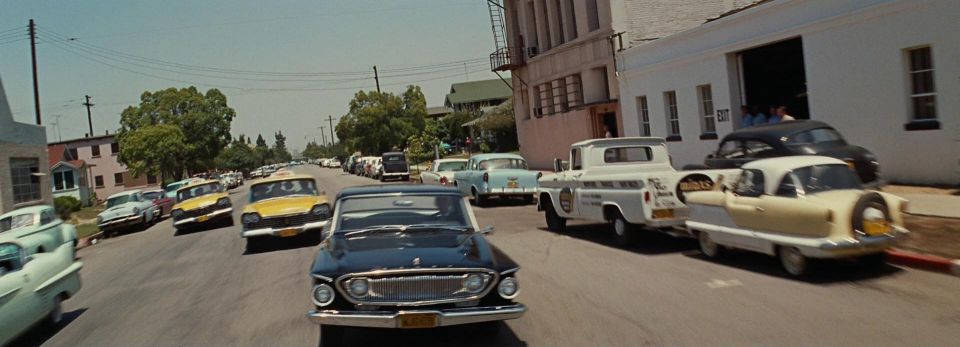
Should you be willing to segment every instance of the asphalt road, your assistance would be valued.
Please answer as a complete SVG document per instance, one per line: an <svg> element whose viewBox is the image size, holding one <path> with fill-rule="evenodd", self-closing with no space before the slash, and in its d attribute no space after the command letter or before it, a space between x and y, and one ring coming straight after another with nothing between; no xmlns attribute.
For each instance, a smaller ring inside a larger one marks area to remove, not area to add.
<svg viewBox="0 0 960 347"><path fill-rule="evenodd" d="M960 278L892 266L872 270L846 263L822 263L817 275L802 281L785 278L774 259L745 253L735 254L718 264L699 257L695 242L654 234L645 235L638 246L622 250L611 245L606 225L574 225L563 235L546 231L542 215L533 207L514 204L475 209L481 225L493 224L497 229L491 240L522 265L520 299L530 310L523 318L508 322L498 336L483 336L466 326L424 331L350 330L346 337L346 343L366 345L451 346L639 346L644 345L695 346L785 346L804 345L847 346L957 346L960 336ZM319 332L303 315L310 308L308 270L316 246L306 241L278 243L264 252L244 255L244 242L239 236L239 225L175 236L169 219L145 231L119 236L78 252L84 264L82 291L65 303L66 321L57 331L36 329L12 345L86 346L316 346ZM338 170L304 167L295 170L313 174L331 197L344 187L375 182L342 173ZM247 193L243 187L232 195L237 222Z"/></svg>

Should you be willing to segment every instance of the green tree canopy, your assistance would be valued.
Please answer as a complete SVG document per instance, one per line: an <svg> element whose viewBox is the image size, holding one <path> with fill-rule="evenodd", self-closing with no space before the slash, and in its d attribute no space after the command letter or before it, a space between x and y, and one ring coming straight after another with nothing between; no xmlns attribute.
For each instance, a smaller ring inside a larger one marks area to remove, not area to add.
<svg viewBox="0 0 960 347"><path fill-rule="evenodd" d="M419 132L425 126L426 108L426 100L418 86L408 86L405 92L400 96L389 93L367 92L361 91L357 92L349 104L349 112L341 118L335 129L337 136L351 148L358 150L364 153L377 154L389 151L395 148L405 148L409 137Z"/></svg>
<svg viewBox="0 0 960 347"><path fill-rule="evenodd" d="M238 140L232 143L228 148L224 149L216 159L217 167L223 169L227 169L235 171L249 172L256 168L259 163L255 150L249 146L243 141Z"/></svg>
<svg viewBox="0 0 960 347"><path fill-rule="evenodd" d="M145 127L126 133L118 139L121 150L118 159L126 165L129 171L137 175L142 174L150 174L170 176L180 179L184 171L188 168L182 159L191 148L188 144L187 138L178 126L171 124L160 124Z"/></svg>
<svg viewBox="0 0 960 347"><path fill-rule="evenodd" d="M263 138L259 133L256 142L256 146L259 147L264 147L264 148L268 147L267 143Z"/></svg>

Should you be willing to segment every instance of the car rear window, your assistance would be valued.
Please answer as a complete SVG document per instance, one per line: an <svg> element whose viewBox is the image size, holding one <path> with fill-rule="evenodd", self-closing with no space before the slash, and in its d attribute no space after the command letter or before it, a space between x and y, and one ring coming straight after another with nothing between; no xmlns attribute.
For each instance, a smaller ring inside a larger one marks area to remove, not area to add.
<svg viewBox="0 0 960 347"><path fill-rule="evenodd" d="M405 161L405 160L404 156L398 155L392 155L390 156L385 156L383 160L391 162L398 161Z"/></svg>
<svg viewBox="0 0 960 347"><path fill-rule="evenodd" d="M610 148L605 150L604 155L604 163L639 162L652 161L652 150L648 147L619 147L617 148Z"/></svg>
<svg viewBox="0 0 960 347"><path fill-rule="evenodd" d="M843 138L836 130L829 128L819 128L798 133L791 136L787 139L786 144L791 145L795 145L816 144L828 142L844 142Z"/></svg>
<svg viewBox="0 0 960 347"><path fill-rule="evenodd" d="M33 225L34 221L34 217L33 214L20 214L0 219L0 232L4 232L15 229L19 228Z"/></svg>

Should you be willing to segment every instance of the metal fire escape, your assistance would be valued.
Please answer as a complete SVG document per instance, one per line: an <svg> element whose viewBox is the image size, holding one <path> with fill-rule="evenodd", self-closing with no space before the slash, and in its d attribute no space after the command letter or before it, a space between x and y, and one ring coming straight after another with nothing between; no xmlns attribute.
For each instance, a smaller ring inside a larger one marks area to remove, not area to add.
<svg viewBox="0 0 960 347"><path fill-rule="evenodd" d="M506 22L504 14L504 9L503 0L487 0L495 46L496 50L490 56L491 71L507 71L523 64L523 55L518 47L510 47L506 35Z"/></svg>

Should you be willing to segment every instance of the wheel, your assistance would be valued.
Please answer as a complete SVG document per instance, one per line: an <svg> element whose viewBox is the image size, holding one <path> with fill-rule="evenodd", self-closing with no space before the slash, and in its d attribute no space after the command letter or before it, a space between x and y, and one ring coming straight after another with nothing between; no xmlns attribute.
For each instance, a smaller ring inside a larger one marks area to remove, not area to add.
<svg viewBox="0 0 960 347"><path fill-rule="evenodd" d="M523 199L524 204L527 205L533 204L534 200L534 198L531 194L531 196L524 196Z"/></svg>
<svg viewBox="0 0 960 347"><path fill-rule="evenodd" d="M386 182L386 180L382 175L380 178L379 176L379 181L382 182Z"/></svg>
<svg viewBox="0 0 960 347"><path fill-rule="evenodd" d="M878 253L862 256L857 259L859 262L865 266L873 268L883 266L886 262L886 252L880 252Z"/></svg>
<svg viewBox="0 0 960 347"><path fill-rule="evenodd" d="M699 247L702 254L708 258L714 259L720 257L722 253L722 247L713 241L709 233L704 231L701 231L697 233L699 243Z"/></svg>
<svg viewBox="0 0 960 347"><path fill-rule="evenodd" d="M795 247L780 247L779 252L779 256L782 266L787 273L793 276L798 277L804 275L808 268L808 261L807 257L803 255L799 249Z"/></svg>
<svg viewBox="0 0 960 347"><path fill-rule="evenodd" d="M321 325L320 327L319 346L324 347L340 346L342 343L344 332L343 328L341 327L326 325Z"/></svg>
<svg viewBox="0 0 960 347"><path fill-rule="evenodd" d="M52 302L52 309L48 314L46 318L46 323L50 326L55 326L59 325L62 321L63 317L62 304L62 298L58 295L53 297Z"/></svg>
<svg viewBox="0 0 960 347"><path fill-rule="evenodd" d="M477 190L473 190L474 200L474 204L479 207L483 207L487 205L487 197L484 196L480 194Z"/></svg>
<svg viewBox="0 0 960 347"><path fill-rule="evenodd" d="M259 252L261 248L261 244L260 240L255 237L250 237L246 238L246 247L245 249L247 254Z"/></svg>
<svg viewBox="0 0 960 347"><path fill-rule="evenodd" d="M231 227L235 225L234 221L231 216L226 218L225 217L222 223L224 227Z"/></svg>
<svg viewBox="0 0 960 347"><path fill-rule="evenodd" d="M636 234L635 226L630 223L618 212L612 222L612 227L614 236L614 240L617 245L621 247L625 247L631 245L635 242Z"/></svg>
<svg viewBox="0 0 960 347"><path fill-rule="evenodd" d="M548 230L559 233L565 232L566 224L567 220L559 215L555 210L551 202L547 200L547 204L545 207L545 217L547 225Z"/></svg>
<svg viewBox="0 0 960 347"><path fill-rule="evenodd" d="M424 184L424 181L422 177L419 179L419 182L420 184Z"/></svg>

